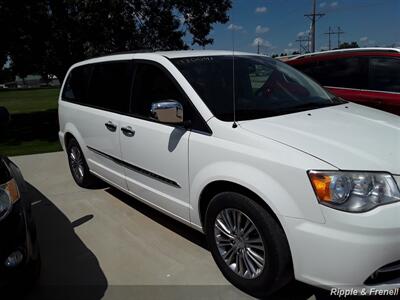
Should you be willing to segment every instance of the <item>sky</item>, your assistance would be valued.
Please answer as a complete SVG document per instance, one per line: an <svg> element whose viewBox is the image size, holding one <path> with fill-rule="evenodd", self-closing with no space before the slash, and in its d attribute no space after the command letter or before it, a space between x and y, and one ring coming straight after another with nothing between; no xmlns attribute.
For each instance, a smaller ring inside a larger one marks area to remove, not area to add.
<svg viewBox="0 0 400 300"><path fill-rule="evenodd" d="M235 51L257 52L257 44L261 45L260 52L269 55L273 54L288 53L299 50L299 44L296 39L307 36L310 26L310 21L303 15L312 12L312 0L233 0L233 5L229 13L230 21L225 24L216 24L209 36L215 39L213 45L208 45L205 49L232 49L233 39ZM328 32L329 26L336 31L338 26L345 32L340 38L342 42L350 42L355 41L362 47L395 45L400 48L400 0L317 0L317 12L326 14L317 22L316 41L316 50L324 50L328 48L328 35L323 33ZM332 35L332 47L337 47L337 35ZM186 41L190 46L190 37L186 36ZM198 49L198 46L193 46L193 49Z"/></svg>

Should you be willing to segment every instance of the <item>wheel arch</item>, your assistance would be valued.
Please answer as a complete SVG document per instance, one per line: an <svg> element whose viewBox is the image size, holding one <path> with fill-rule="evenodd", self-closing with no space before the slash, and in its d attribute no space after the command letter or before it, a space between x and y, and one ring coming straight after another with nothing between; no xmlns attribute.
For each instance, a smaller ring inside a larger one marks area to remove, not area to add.
<svg viewBox="0 0 400 300"><path fill-rule="evenodd" d="M67 146L70 140L74 138L76 139L72 133L68 132L66 132L64 136L64 143L67 148Z"/></svg>
<svg viewBox="0 0 400 300"><path fill-rule="evenodd" d="M240 194L246 196L261 206L276 220L278 225L285 231L280 220L277 215L271 207L256 193L252 191L248 188L240 184L236 183L232 181L224 180L217 180L207 184L203 189L200 194L198 206L199 213L201 225L203 228L205 216L208 205L214 196L222 192L235 192Z"/></svg>
<svg viewBox="0 0 400 300"><path fill-rule="evenodd" d="M84 141L82 137L76 127L71 123L66 123L63 132L63 140L65 147L66 150L68 143L71 139L72 138L76 139L82 150L85 155L87 151L86 150Z"/></svg>

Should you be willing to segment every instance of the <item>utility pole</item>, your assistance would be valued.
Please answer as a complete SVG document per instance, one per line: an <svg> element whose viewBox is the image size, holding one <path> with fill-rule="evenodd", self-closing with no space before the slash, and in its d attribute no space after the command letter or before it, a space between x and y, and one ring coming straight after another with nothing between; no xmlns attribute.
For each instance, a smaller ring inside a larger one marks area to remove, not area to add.
<svg viewBox="0 0 400 300"><path fill-rule="evenodd" d="M313 2L312 13L308 14L305 14L304 16L311 20L311 33L310 31L311 39L311 52L315 52L316 44L316 21L318 20L326 14L321 13L317 13L316 10L317 0L313 0Z"/></svg>
<svg viewBox="0 0 400 300"><path fill-rule="evenodd" d="M324 34L328 35L329 41L329 50L330 50L332 49L331 44L331 35L335 34L334 30L333 32L330 25L329 28L328 32L324 33Z"/></svg>
<svg viewBox="0 0 400 300"><path fill-rule="evenodd" d="M339 25L337 28L337 31L331 30L331 27L329 27L329 29L328 33L324 33L328 35L329 35L329 48L331 51L331 35L337 35L337 46L338 50L341 44L341 41L340 36L345 33L341 28Z"/></svg>
<svg viewBox="0 0 400 300"><path fill-rule="evenodd" d="M340 35L345 33L346 32L342 31L340 26L337 27L337 31L336 33L338 36L338 48L339 48L341 44Z"/></svg>
<svg viewBox="0 0 400 300"><path fill-rule="evenodd" d="M303 36L305 37L300 37L295 41L298 42L299 42L299 52L302 53L309 53L310 51L310 37L308 36ZM304 46L303 42L307 42L306 43Z"/></svg>
<svg viewBox="0 0 400 300"><path fill-rule="evenodd" d="M260 40L257 40L257 54L260 54Z"/></svg>

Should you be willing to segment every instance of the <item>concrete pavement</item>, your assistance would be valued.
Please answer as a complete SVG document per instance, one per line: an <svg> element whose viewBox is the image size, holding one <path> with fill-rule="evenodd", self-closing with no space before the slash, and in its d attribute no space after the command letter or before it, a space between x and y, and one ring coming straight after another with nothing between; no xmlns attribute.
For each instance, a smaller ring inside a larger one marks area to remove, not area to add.
<svg viewBox="0 0 400 300"><path fill-rule="evenodd" d="M83 299L177 299L245 299L249 297L230 285L221 274L207 249L204 236L200 233L162 214L117 190L109 187L95 190L85 190L77 186L70 175L65 153L53 153L15 157L11 158L20 168L28 184L32 199L33 212L36 219L43 263L42 274L38 285L29 296L32 299L78 299L81 295ZM301 285L296 284L277 296L281 298L309 299L311 295L309 289Z"/></svg>

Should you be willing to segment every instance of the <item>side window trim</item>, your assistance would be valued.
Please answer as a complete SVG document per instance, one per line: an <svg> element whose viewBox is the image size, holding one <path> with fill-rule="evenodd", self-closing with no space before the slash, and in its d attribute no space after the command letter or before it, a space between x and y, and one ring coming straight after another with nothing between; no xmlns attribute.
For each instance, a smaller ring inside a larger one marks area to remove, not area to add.
<svg viewBox="0 0 400 300"><path fill-rule="evenodd" d="M95 63L84 64L76 67L70 71L61 95L61 100L67 102L83 106L128 116L160 124L167 126L176 127L183 127L182 125L164 124L158 122L142 116L132 113L133 103L134 103L133 94L133 90L137 68L137 65L140 63L150 64L154 65L160 69L170 79L174 85L182 94L189 105L193 112L202 124L204 129L196 128L188 128L193 132L197 133L202 134L212 135L212 131L206 122L192 102L189 97L183 89L179 84L173 75L161 64L151 60L141 59L129 59L130 63L130 83L129 100L129 108L128 112L121 112L112 110L95 105L87 103L83 103L78 100L66 98L64 95L64 90L67 85L73 70L80 67L86 67L90 68L88 79L85 86L87 98L89 96L88 94L90 86L92 82L92 78L94 67ZM106 61L104 62L98 62L101 63L108 63L114 61Z"/></svg>
<svg viewBox="0 0 400 300"><path fill-rule="evenodd" d="M135 99L133 95L135 91L133 91L138 65L143 64L152 65L156 67L162 71L171 81L183 96L195 115L200 121L205 130L197 128L189 127L191 128L186 128L193 132L210 135L212 135L212 131L193 103L190 98L183 89L176 79L165 66L157 62L152 60L140 59L133 59L132 62L133 66L132 79L132 84L130 102L130 110L128 115L132 117L159 124L166 126L174 127L185 128L183 125L166 124L158 122L149 118L140 115L133 112L133 107Z"/></svg>
<svg viewBox="0 0 400 300"><path fill-rule="evenodd" d="M126 115L132 116L133 105L133 101L134 87L135 79L137 71L137 65L133 59L131 59L131 69L130 86L129 99L129 103L128 108L129 106L128 112Z"/></svg>

